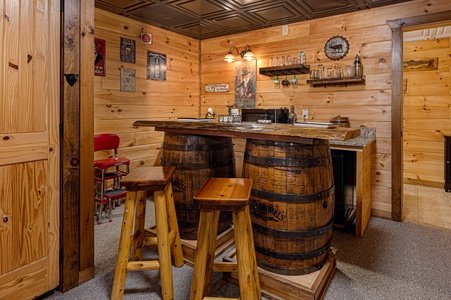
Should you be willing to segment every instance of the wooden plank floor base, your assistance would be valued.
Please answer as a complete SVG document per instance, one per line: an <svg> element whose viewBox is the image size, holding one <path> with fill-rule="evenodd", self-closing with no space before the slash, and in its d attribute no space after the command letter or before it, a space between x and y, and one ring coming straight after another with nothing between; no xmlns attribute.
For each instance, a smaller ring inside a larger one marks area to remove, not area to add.
<svg viewBox="0 0 451 300"><path fill-rule="evenodd" d="M230 227L223 232L217 237L216 242L215 259L221 255L235 244L233 226ZM192 267L194 266L194 262L195 254L196 250L197 240L189 240L181 239L182 249L183 254L185 263L186 264ZM156 232L155 230L155 226L153 226L145 229L146 235L155 236Z"/></svg>
<svg viewBox="0 0 451 300"><path fill-rule="evenodd" d="M332 278L336 269L336 248L332 248L330 251L329 256L324 265L321 269L312 273L305 275L292 276L286 275L282 275L274 273L258 268L259 272L259 278L263 296L268 299L275 300L298 300L302 299L309 300L314 300L323 299ZM236 284L238 283L236 271L235 273L224 273L224 278L228 281ZM235 248L231 252L224 256L223 260L226 262L235 262Z"/></svg>

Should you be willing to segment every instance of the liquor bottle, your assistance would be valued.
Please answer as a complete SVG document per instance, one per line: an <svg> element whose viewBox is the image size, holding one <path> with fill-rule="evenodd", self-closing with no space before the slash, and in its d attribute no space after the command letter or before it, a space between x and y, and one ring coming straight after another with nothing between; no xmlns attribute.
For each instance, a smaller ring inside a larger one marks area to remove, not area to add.
<svg viewBox="0 0 451 300"><path fill-rule="evenodd" d="M354 63L355 73L355 77L362 77L363 75L363 66L357 53L355 59Z"/></svg>
<svg viewBox="0 0 451 300"><path fill-rule="evenodd" d="M297 116L295 112L294 111L294 106L292 106L294 105L290 106L290 111L288 115L288 123L293 124L296 122L297 118Z"/></svg>

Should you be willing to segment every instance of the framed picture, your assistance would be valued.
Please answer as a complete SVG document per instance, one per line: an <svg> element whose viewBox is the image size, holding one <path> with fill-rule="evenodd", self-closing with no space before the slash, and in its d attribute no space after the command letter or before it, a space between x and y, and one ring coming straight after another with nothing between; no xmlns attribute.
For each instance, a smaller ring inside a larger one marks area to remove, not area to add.
<svg viewBox="0 0 451 300"><path fill-rule="evenodd" d="M120 89L121 91L130 92L134 92L135 90L136 77L136 73L134 69L122 68L120 70L120 79L121 77L120 84Z"/></svg>
<svg viewBox="0 0 451 300"><path fill-rule="evenodd" d="M235 73L234 77L235 89L235 103L238 108L256 108L256 70L257 60L245 61L237 61L235 64Z"/></svg>
<svg viewBox="0 0 451 300"><path fill-rule="evenodd" d="M166 79L166 56L165 54L161 54L148 51L147 54L147 79L150 80L154 80L165 81Z"/></svg>
<svg viewBox="0 0 451 300"><path fill-rule="evenodd" d="M120 61L122 62L135 63L135 41L131 39L123 38L121 36L120 41Z"/></svg>
<svg viewBox="0 0 451 300"><path fill-rule="evenodd" d="M94 40L94 75L97 76L105 76L106 74L105 64L106 54L106 49L105 44L106 46L105 40L96 38Z"/></svg>

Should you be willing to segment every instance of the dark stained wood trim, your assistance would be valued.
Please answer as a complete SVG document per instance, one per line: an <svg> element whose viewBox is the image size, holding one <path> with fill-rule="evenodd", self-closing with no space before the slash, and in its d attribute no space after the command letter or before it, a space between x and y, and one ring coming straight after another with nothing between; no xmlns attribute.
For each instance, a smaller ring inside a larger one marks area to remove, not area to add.
<svg viewBox="0 0 451 300"><path fill-rule="evenodd" d="M403 128L402 114L403 91L402 87L403 77L403 69L402 65L403 61L403 35L401 26L396 28L392 28L392 68L391 72L392 82L392 113L391 117L392 143L392 168L392 219L398 221L402 221L402 191L403 183L402 176L403 154L402 132Z"/></svg>
<svg viewBox="0 0 451 300"><path fill-rule="evenodd" d="M80 187L80 272L79 283L85 282L94 276L94 225L93 204L94 192L90 185L94 182L93 166L94 154L93 136L94 130L94 64L93 60L94 56L93 46L94 42L94 12L95 14L94 0L84 0L80 2L81 19L80 54L80 120L80 182L82 183Z"/></svg>
<svg viewBox="0 0 451 300"><path fill-rule="evenodd" d="M402 65L403 28L449 21L451 20L451 11L443 11L443 12L398 19L388 21L388 25L392 30L392 114L392 144L391 148L392 152L392 219L398 221L402 221L402 208L403 186L403 143L402 138L403 120L402 108L403 106Z"/></svg>
<svg viewBox="0 0 451 300"><path fill-rule="evenodd" d="M62 131L61 148L62 181L61 186L61 245L62 249L61 262L61 266L60 289L64 292L78 286L79 278L79 250L80 246L79 241L80 219L80 171L79 167L80 155L79 151L80 147L80 137L79 133L80 115L79 101L80 97L80 84L78 79L73 85L69 84L67 79L70 73L78 77L79 73L79 63L80 59L79 55L80 17L80 1L76 0L66 0L62 1L64 9L62 23L62 48L63 46L62 64L63 68L61 110L61 121L63 125Z"/></svg>

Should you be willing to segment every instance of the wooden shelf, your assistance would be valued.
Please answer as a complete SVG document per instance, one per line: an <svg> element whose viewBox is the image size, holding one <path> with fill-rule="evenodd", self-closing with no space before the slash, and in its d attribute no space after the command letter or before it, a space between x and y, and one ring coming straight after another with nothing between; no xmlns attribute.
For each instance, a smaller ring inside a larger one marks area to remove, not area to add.
<svg viewBox="0 0 451 300"><path fill-rule="evenodd" d="M308 65L303 65L297 64L299 65L280 66L259 68L259 74L262 75L268 76L289 75L302 74L306 74L310 73L310 66Z"/></svg>
<svg viewBox="0 0 451 300"><path fill-rule="evenodd" d="M307 80L307 83L313 86L313 87L322 86L326 87L329 85L343 85L347 86L349 84L365 84L365 76L361 76L363 77L344 78L340 79L335 78L331 79L311 80Z"/></svg>

